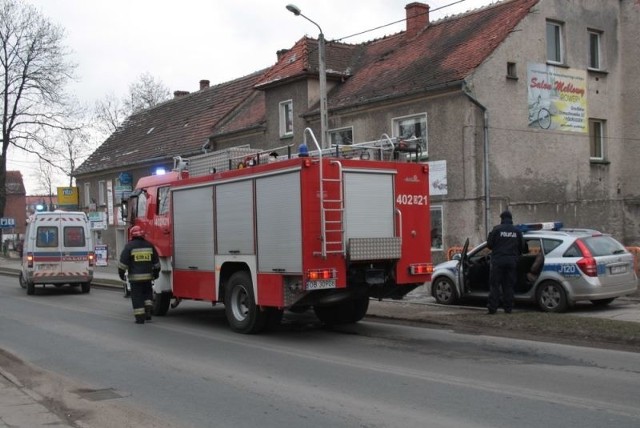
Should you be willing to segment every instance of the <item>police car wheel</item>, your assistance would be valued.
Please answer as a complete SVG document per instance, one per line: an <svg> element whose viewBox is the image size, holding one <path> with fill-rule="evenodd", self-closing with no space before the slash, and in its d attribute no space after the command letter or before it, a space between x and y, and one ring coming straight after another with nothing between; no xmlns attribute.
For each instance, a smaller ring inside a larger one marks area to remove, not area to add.
<svg viewBox="0 0 640 428"><path fill-rule="evenodd" d="M546 281L541 283L537 291L537 302L542 311L547 312L564 312L567 308L568 304L566 294L563 288L559 283L552 281Z"/></svg>
<svg viewBox="0 0 640 428"><path fill-rule="evenodd" d="M432 293L437 303L445 305L450 305L455 303L457 299L457 293L455 287L453 283L449 278L443 277L437 277L432 283Z"/></svg>

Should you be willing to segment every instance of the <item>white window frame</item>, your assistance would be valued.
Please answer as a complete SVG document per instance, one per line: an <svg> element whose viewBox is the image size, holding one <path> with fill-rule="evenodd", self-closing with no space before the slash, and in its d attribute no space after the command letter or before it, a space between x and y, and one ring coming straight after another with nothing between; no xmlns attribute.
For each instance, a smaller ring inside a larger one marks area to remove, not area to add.
<svg viewBox="0 0 640 428"><path fill-rule="evenodd" d="M554 64L565 64L564 36L564 27L563 23L555 21L548 21L546 23L546 48L547 62ZM553 58L550 57L550 50L553 49L554 53ZM555 29L551 35L550 32L551 28Z"/></svg>
<svg viewBox="0 0 640 428"><path fill-rule="evenodd" d="M280 137L288 137L293 135L293 101L290 99L279 103L279 121Z"/></svg>
<svg viewBox="0 0 640 428"><path fill-rule="evenodd" d="M329 138L330 144L332 147L339 144L342 145L349 145L353 144L354 140L353 135L353 127L344 127L342 128L330 129L329 132ZM351 142L343 142L342 138L340 138L341 142L339 143L335 141L336 139L335 137L340 134L346 132L350 132L351 134Z"/></svg>
<svg viewBox="0 0 640 428"><path fill-rule="evenodd" d="M420 135L422 147L422 152L420 158L423 160L428 158L428 119L426 111L425 112L415 114L398 117L392 119L392 130L394 138L410 138L416 135L415 133L402 135L401 130L401 124L404 122L409 122L413 120L415 126L416 120L420 122L424 121L424 129L420 128L424 135Z"/></svg>
<svg viewBox="0 0 640 428"><path fill-rule="evenodd" d="M106 183L104 180L100 180L99 182L98 180L98 206L105 206L106 204Z"/></svg>
<svg viewBox="0 0 640 428"><path fill-rule="evenodd" d="M589 119L589 150L590 160L596 162L605 160L606 121L599 119ZM599 157L595 152L599 148Z"/></svg>
<svg viewBox="0 0 640 428"><path fill-rule="evenodd" d="M91 203L90 183L88 182L86 183L84 183L84 205L85 207L89 207Z"/></svg>
<svg viewBox="0 0 640 428"><path fill-rule="evenodd" d="M432 205L430 208L430 213L431 223L430 227L431 235L431 251L444 251L444 243L443 236L444 238L443 211L443 205ZM433 233L434 229L438 229L439 235L439 240L436 238L434 241L434 235ZM439 219L434 225L434 212L439 212Z"/></svg>
<svg viewBox="0 0 640 428"><path fill-rule="evenodd" d="M595 30L588 30L588 69L593 70L603 70L602 51L602 32ZM593 44L595 39L595 53Z"/></svg>

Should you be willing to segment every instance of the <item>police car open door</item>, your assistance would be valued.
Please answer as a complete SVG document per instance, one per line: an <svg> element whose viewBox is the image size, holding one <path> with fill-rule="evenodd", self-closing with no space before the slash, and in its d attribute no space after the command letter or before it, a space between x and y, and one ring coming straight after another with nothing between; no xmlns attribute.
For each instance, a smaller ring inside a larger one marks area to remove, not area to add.
<svg viewBox="0 0 640 428"><path fill-rule="evenodd" d="M467 238L464 245L461 253L461 257L459 262L458 273L458 284L459 290L457 290L459 294L458 297L461 297L469 291L469 287L467 283L468 279L467 273L469 265L468 251L469 243L469 238Z"/></svg>

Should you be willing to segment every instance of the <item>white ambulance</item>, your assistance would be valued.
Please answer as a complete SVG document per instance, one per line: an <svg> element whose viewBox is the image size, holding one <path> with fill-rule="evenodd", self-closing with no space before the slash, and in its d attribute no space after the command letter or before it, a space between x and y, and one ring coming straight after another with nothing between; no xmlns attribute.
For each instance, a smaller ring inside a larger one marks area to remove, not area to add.
<svg viewBox="0 0 640 428"><path fill-rule="evenodd" d="M80 286L83 293L89 293L95 261L95 257L90 230L90 223L85 213L79 212L53 211L55 212L38 212L30 216L27 222L22 258L22 268L19 276L20 286L26 289L29 295L34 295L36 285L52 284L57 287L67 284L73 286Z"/></svg>

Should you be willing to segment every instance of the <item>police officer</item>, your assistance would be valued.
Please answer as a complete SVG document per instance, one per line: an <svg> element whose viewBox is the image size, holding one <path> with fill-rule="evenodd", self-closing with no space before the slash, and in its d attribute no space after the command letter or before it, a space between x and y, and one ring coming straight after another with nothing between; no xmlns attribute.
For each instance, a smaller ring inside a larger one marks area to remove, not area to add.
<svg viewBox="0 0 640 428"><path fill-rule="evenodd" d="M488 303L488 314L495 314L499 305L501 293L502 295L502 302L505 313L512 313L514 289L517 281L517 264L518 258L525 250L525 245L522 232L513 225L512 216L511 212L507 210L500 213L501 223L495 226L489 234L487 242L488 248L492 250L491 256L490 277L490 291Z"/></svg>
<svg viewBox="0 0 640 428"><path fill-rule="evenodd" d="M146 320L151 320L151 314L153 293L152 288L152 280L158 278L160 270L159 256L153 245L144 239L144 232L140 226L133 226L130 231L131 240L126 245L121 254L118 267L118 272L121 279L125 280L125 272L128 272L129 281L131 285L131 296L135 319L136 324L144 324Z"/></svg>

